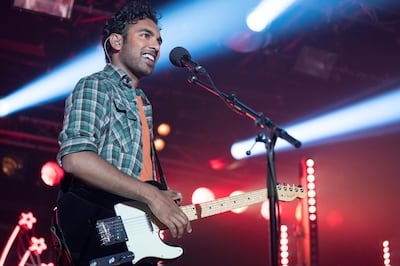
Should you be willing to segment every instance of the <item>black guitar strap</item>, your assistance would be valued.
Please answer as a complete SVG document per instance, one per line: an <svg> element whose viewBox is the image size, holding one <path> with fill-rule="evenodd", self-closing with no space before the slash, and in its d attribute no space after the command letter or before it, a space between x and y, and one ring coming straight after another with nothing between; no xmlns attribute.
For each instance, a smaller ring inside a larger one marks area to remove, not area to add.
<svg viewBox="0 0 400 266"><path fill-rule="evenodd" d="M158 156L156 149L153 142L153 149L156 163L157 167L158 174L162 188L162 189L166 190L168 189L167 180L166 182L166 177L162 169L161 163Z"/></svg>

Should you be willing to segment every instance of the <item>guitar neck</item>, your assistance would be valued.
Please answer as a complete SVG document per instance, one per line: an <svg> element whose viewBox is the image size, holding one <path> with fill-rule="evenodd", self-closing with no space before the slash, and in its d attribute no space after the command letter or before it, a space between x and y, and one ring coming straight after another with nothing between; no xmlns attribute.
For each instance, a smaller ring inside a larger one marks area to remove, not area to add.
<svg viewBox="0 0 400 266"><path fill-rule="evenodd" d="M187 215L190 221L199 219L207 217L229 211L239 208L245 207L250 205L262 202L267 199L267 189L262 189L254 191L245 193L229 197L221 198L219 199L197 204L182 206L181 208L183 212Z"/></svg>

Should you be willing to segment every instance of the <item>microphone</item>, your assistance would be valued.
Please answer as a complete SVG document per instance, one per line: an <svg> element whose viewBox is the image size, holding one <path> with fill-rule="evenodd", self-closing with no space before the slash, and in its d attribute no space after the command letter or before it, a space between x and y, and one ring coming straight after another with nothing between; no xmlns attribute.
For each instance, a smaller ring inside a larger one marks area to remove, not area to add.
<svg viewBox="0 0 400 266"><path fill-rule="evenodd" d="M181 47L176 47L171 50L171 51L169 55L169 58L172 64L178 67L185 67L190 71L198 72L200 73L204 73L205 71L204 67L200 65L191 59L191 55L189 53L185 48Z"/></svg>

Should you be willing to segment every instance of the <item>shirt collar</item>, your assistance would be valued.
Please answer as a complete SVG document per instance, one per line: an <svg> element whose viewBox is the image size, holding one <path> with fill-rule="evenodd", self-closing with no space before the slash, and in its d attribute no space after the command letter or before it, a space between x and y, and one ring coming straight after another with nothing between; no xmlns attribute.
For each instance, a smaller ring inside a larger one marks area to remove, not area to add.
<svg viewBox="0 0 400 266"><path fill-rule="evenodd" d="M128 88L132 88L132 81L130 77L121 69L110 63L108 63L104 68L104 72L105 72L113 79L118 82L122 82L125 86L122 87Z"/></svg>

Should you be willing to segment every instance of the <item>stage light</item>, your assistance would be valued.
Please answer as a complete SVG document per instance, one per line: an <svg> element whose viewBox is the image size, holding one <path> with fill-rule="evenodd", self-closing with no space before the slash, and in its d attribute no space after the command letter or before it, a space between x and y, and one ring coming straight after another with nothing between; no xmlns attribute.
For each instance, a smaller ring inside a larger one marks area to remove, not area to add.
<svg viewBox="0 0 400 266"><path fill-rule="evenodd" d="M312 214L316 213L316 206L309 206L309 213ZM310 200L309 203L311 202Z"/></svg>
<svg viewBox="0 0 400 266"><path fill-rule="evenodd" d="M295 217L297 222L300 223L302 221L303 217L302 209L302 205L301 201L299 201L296 207L295 212Z"/></svg>
<svg viewBox="0 0 400 266"><path fill-rule="evenodd" d="M165 148L166 144L164 140L160 138L155 138L154 140L154 144L155 148L157 151L161 151Z"/></svg>
<svg viewBox="0 0 400 266"><path fill-rule="evenodd" d="M30 245L28 249L25 252L19 262L18 266L26 265L26 263L31 255L39 256L43 251L47 249L47 245L44 238L40 238L32 237L30 241Z"/></svg>
<svg viewBox="0 0 400 266"><path fill-rule="evenodd" d="M222 170L226 168L227 164L222 158L215 158L217 159L213 159L209 161L209 165L211 169L216 170Z"/></svg>
<svg viewBox="0 0 400 266"><path fill-rule="evenodd" d="M314 182L315 180L315 176L311 174L308 174L307 177L307 181L310 182Z"/></svg>
<svg viewBox="0 0 400 266"><path fill-rule="evenodd" d="M239 5L234 5L227 1L216 1L211 5L206 1L181 1L160 9L160 13L163 14L162 22L163 28L162 32L163 40L160 58L155 70L157 72L171 66L168 56L170 51L177 46L184 46L191 52L192 56L198 60L207 56L212 56L224 51L228 51L227 47L214 45L222 42L244 24L246 12L253 5L252 1L246 1ZM101 45L97 45L84 52L79 56L69 61L23 87L16 90L15 92L0 99L0 117L6 116L21 110L62 98L69 94L77 82L79 78L102 69L105 63L103 50ZM207 10L207 16L206 21L203 14L198 10ZM224 14L224 18L222 21L220 14Z"/></svg>
<svg viewBox="0 0 400 266"><path fill-rule="evenodd" d="M227 0L213 1L211 5L209 1L198 0L196 1L178 1L166 7L160 11L163 15L162 22L164 26L162 31L163 39L162 51L168 52L162 52L159 64L162 69L166 64L170 65L168 58L168 54L174 47L179 46L185 47L197 61L203 58L217 55L229 51L226 47L214 44L219 43L225 43L226 40L240 29L246 28L246 17L250 9L254 7L255 0L242 1L240 4L232 4L232 2ZM207 17L201 12L198 10L207 10ZM224 15L222 21L220 14Z"/></svg>
<svg viewBox="0 0 400 266"><path fill-rule="evenodd" d="M78 79L86 75L101 69L104 64L103 56L98 56L102 52L102 48L97 46L83 53L79 56L65 64L55 69L48 74L19 89L13 93L1 99L0 100L0 118L21 110L65 97L72 89Z"/></svg>
<svg viewBox="0 0 400 266"><path fill-rule="evenodd" d="M280 248L281 252L280 253L281 261L281 265L284 266L288 266L289 262L289 251L288 253L289 247L288 233L288 229L287 225L281 225L280 230Z"/></svg>
<svg viewBox="0 0 400 266"><path fill-rule="evenodd" d="M311 205L315 205L316 203L316 199L314 198L309 198L308 200L308 204Z"/></svg>
<svg viewBox="0 0 400 266"><path fill-rule="evenodd" d="M38 265L40 264L30 262L40 262L41 260L40 256L43 251L47 249L47 246L44 238L38 238L32 235L34 234L33 225L37 223L37 219L31 211L26 213L21 213L18 223L14 228L5 245L2 251L0 258L0 266L6 265L16 265L20 266L32 264ZM12 260L7 261L7 259L13 246L18 243L17 247L27 241L29 241L29 247L18 248L17 252L18 254L19 263L14 262L13 264ZM55 265L51 262L47 264L42 262L40 265L43 266L53 266ZM30 259L29 263L26 262ZM24 248L25 252L23 254ZM35 257L30 257L33 255Z"/></svg>
<svg viewBox="0 0 400 266"><path fill-rule="evenodd" d="M41 171L41 178L44 183L49 186L56 186L60 184L61 180L64 176L64 170L55 162L50 162L47 162L42 166Z"/></svg>
<svg viewBox="0 0 400 266"><path fill-rule="evenodd" d="M192 204L197 204L202 203L216 199L215 198L215 196L213 192L208 188L204 187L200 187L195 190L192 195Z"/></svg>
<svg viewBox="0 0 400 266"><path fill-rule="evenodd" d="M157 128L157 133L161 136L166 136L170 134L171 129L169 124L165 123L161 123Z"/></svg>
<svg viewBox="0 0 400 266"><path fill-rule="evenodd" d="M307 188L307 200L302 201L304 212L303 219L306 220L301 221L303 229L305 233L309 239L305 242L307 246L306 249L308 254L305 256L309 258L310 266L318 265L319 256L318 253L318 219L317 221L318 215L316 186L315 167L315 161L311 159L301 160L301 173L300 182L302 186Z"/></svg>
<svg viewBox="0 0 400 266"><path fill-rule="evenodd" d="M396 89L391 91L346 107L291 126L284 127L287 132L302 142L304 147L319 144L337 142L357 137L370 136L373 134L384 134L383 126L394 124L400 122L400 110L399 106L400 98L400 89ZM265 144L259 142L253 147L251 155L246 155L246 151L254 144L254 138L234 143L231 147L231 155L238 160L254 156L265 154ZM285 150L292 147L290 144L280 139L278 139L275 149L277 151ZM375 131L369 130L380 126L380 129Z"/></svg>
<svg viewBox="0 0 400 266"><path fill-rule="evenodd" d="M268 220L270 219L269 206L269 201L267 200L262 203L260 211L261 215L264 219Z"/></svg>
<svg viewBox="0 0 400 266"><path fill-rule="evenodd" d="M14 156L4 156L2 159L2 172L7 176L11 177L17 175L17 174L23 167L23 165L22 160Z"/></svg>
<svg viewBox="0 0 400 266"><path fill-rule="evenodd" d="M386 240L382 242L383 250L383 255L382 253L383 259L383 263L385 266L389 266L391 265L390 262L390 255L391 257L390 250L390 244L388 240Z"/></svg>
<svg viewBox="0 0 400 266"><path fill-rule="evenodd" d="M36 12L53 16L58 17L62 19L69 19L71 15L73 7L74 0L66 1L61 1L47 0L37 1L40 3L36 3L36 1L26 1L14 0L13 5L16 8L28 10L32 12Z"/></svg>
<svg viewBox="0 0 400 266"><path fill-rule="evenodd" d="M248 207L243 207L241 208L233 209L232 212L237 214L242 213L247 210ZM231 196L241 195L245 192L242 191L234 191L228 196L233 197Z"/></svg>
<svg viewBox="0 0 400 266"><path fill-rule="evenodd" d="M259 32L263 30L289 7L296 1L294 0L282 0L278 1L270 0L262 0L258 5L247 17L247 24L250 29L256 32Z"/></svg>
<svg viewBox="0 0 400 266"><path fill-rule="evenodd" d="M313 167L315 163L314 160L310 159L307 159L305 163L308 168L309 166L309 168Z"/></svg>

